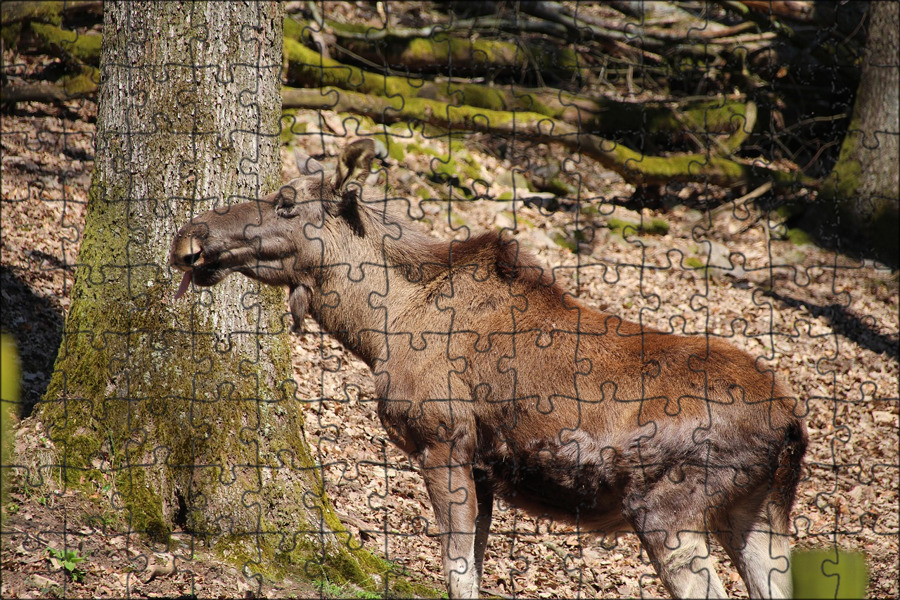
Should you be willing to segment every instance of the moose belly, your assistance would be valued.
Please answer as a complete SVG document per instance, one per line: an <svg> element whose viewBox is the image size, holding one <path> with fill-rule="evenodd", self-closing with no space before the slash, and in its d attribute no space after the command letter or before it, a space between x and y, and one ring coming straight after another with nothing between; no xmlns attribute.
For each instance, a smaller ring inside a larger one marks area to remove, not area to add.
<svg viewBox="0 0 900 600"><path fill-rule="evenodd" d="M518 445L514 452L508 443L494 444L480 452L478 467L490 481L496 494L510 504L537 516L548 515L602 530L626 528L621 524L622 500L628 475L616 464L621 462L615 449L609 446L597 448L597 444L572 441L566 445L557 440L537 440Z"/></svg>

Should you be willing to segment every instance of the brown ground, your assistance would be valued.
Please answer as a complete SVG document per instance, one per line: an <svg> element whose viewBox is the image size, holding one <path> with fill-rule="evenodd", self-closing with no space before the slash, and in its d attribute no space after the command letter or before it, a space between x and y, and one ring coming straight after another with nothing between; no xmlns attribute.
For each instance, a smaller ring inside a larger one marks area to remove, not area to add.
<svg viewBox="0 0 900 600"><path fill-rule="evenodd" d="M677 205L643 214L668 221L668 234L623 237L607 227L610 217L637 219L640 215L614 206L609 200L630 198L634 189L588 161L581 175L581 209L544 210L535 202L450 202L424 202L418 215L437 237L464 236L467 228L516 227L515 235L569 287L594 304L653 327L726 336L734 344L778 368L809 408L810 450L795 512L796 548L839 548L865 552L871 572L869 596L896 597L898 593L898 459L898 273L809 245L796 246L779 236L778 223L768 233L754 212L724 210L709 223L707 213ZM46 386L68 303L92 161L93 103L22 106L2 119L2 328L16 335L23 359L24 399L32 404ZM17 471L10 500L2 509L2 598L160 596L237 597L260 589L233 566L199 548L168 550L116 528L116 511L102 489L93 494L57 490L48 474ZM294 338L295 373L301 398L323 398L308 405L307 438L325 468L329 495L349 526L369 548L442 586L436 538L425 536L433 517L417 470L385 439L374 411L373 386L366 369L328 336L311 333ZM548 520L535 520L500 503L486 560L485 587L499 594L532 597L665 596L633 536L625 535L608 549ZM500 158L491 139L475 136L466 143L495 199L511 189L509 172L525 161ZM397 194L415 199L424 187L431 197L446 197L447 186L428 180L430 157L409 155L405 167L390 170ZM29 417L16 428L17 464L35 464L34 456L51 451L38 422ZM731 252L745 269L708 278L687 263L687 257L703 257L707 239L717 255ZM299 581L264 582L260 592L267 597L345 595L349 590L319 589ZM75 582L50 560L48 548L78 547L84 581ZM679 195L686 205L701 207L720 198L699 188L684 187ZM724 583L733 595L747 596L728 560L718 555ZM544 146L522 147L532 166L544 164L551 152ZM577 254L570 250L575 220L590 233ZM337 145L302 148L307 154L335 156ZM341 117L326 113L323 126L341 132ZM419 143L446 153L446 141L418 139ZM292 153L284 151L286 178L294 174ZM174 574L163 568L177 554ZM578 185L573 172L565 178Z"/></svg>

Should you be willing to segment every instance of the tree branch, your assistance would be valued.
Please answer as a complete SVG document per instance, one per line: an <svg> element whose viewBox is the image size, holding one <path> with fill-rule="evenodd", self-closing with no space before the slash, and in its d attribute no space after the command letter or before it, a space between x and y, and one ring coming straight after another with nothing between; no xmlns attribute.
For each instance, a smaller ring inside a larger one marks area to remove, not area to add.
<svg viewBox="0 0 900 600"><path fill-rule="evenodd" d="M669 157L647 156L597 135L583 133L576 126L532 112L511 112L490 110L468 106L454 106L438 101L418 98L378 97L329 87L320 89L282 88L283 108L322 109L360 114L379 122L418 121L460 132L483 132L516 136L550 144L559 144L589 156L635 185L666 184L672 182L695 182L723 186L758 184L771 181L776 188L787 188L799 185L817 187L817 182L801 174L778 171L758 163L745 163L725 158L700 154L682 154Z"/></svg>

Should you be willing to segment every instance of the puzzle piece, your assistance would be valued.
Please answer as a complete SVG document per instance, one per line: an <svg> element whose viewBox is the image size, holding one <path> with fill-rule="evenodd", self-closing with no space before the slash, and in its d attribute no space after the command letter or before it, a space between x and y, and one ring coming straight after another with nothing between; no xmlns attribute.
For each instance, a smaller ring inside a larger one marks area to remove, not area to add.
<svg viewBox="0 0 900 600"><path fill-rule="evenodd" d="M848 131L872 23L858 7L779 2L710 5L532 2L515 4L287 3L285 20L269 2L235 20L237 5L166 5L187 21L159 9L110 7L103 19L87 5L64 3L55 18L3 10L3 329L15 336L22 355L23 389L20 423L1 470L13 493L4 507L4 597L36 593L146 594L347 596L365 593L476 595L574 597L787 592L786 536L801 562L807 549L865 552L870 568L869 596L897 596L898 337L896 265L830 222L849 222L823 190ZM731 506L782 485L786 495L755 499L753 514L783 513L798 479L795 505L778 538L743 530ZM897 131L878 131L859 140L888 154ZM810 431L805 465L797 468L797 422ZM99 64L99 37L119 52ZM822 559L824 578L844 578ZM863 213L881 205L862 198ZM849 177L835 169L838 190Z"/></svg>

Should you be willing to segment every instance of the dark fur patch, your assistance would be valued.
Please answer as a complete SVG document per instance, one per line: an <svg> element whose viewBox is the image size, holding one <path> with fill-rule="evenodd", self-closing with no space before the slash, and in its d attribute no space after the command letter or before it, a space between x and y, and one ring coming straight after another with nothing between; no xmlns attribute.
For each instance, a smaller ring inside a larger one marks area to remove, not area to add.
<svg viewBox="0 0 900 600"><path fill-rule="evenodd" d="M363 237L366 231L359 210L359 205L358 200L359 194L359 190L352 187L343 192L341 201L338 208L338 216L346 222L354 234L359 237Z"/></svg>
<svg viewBox="0 0 900 600"><path fill-rule="evenodd" d="M518 241L506 239L497 232L485 232L461 241L454 241L447 243L438 243L427 249L428 253L433 260L432 265L440 267L442 271L448 268L476 267L476 273L482 269L508 283L515 283L537 291L548 292L556 296L561 296L563 292L542 267L528 252L520 251Z"/></svg>

